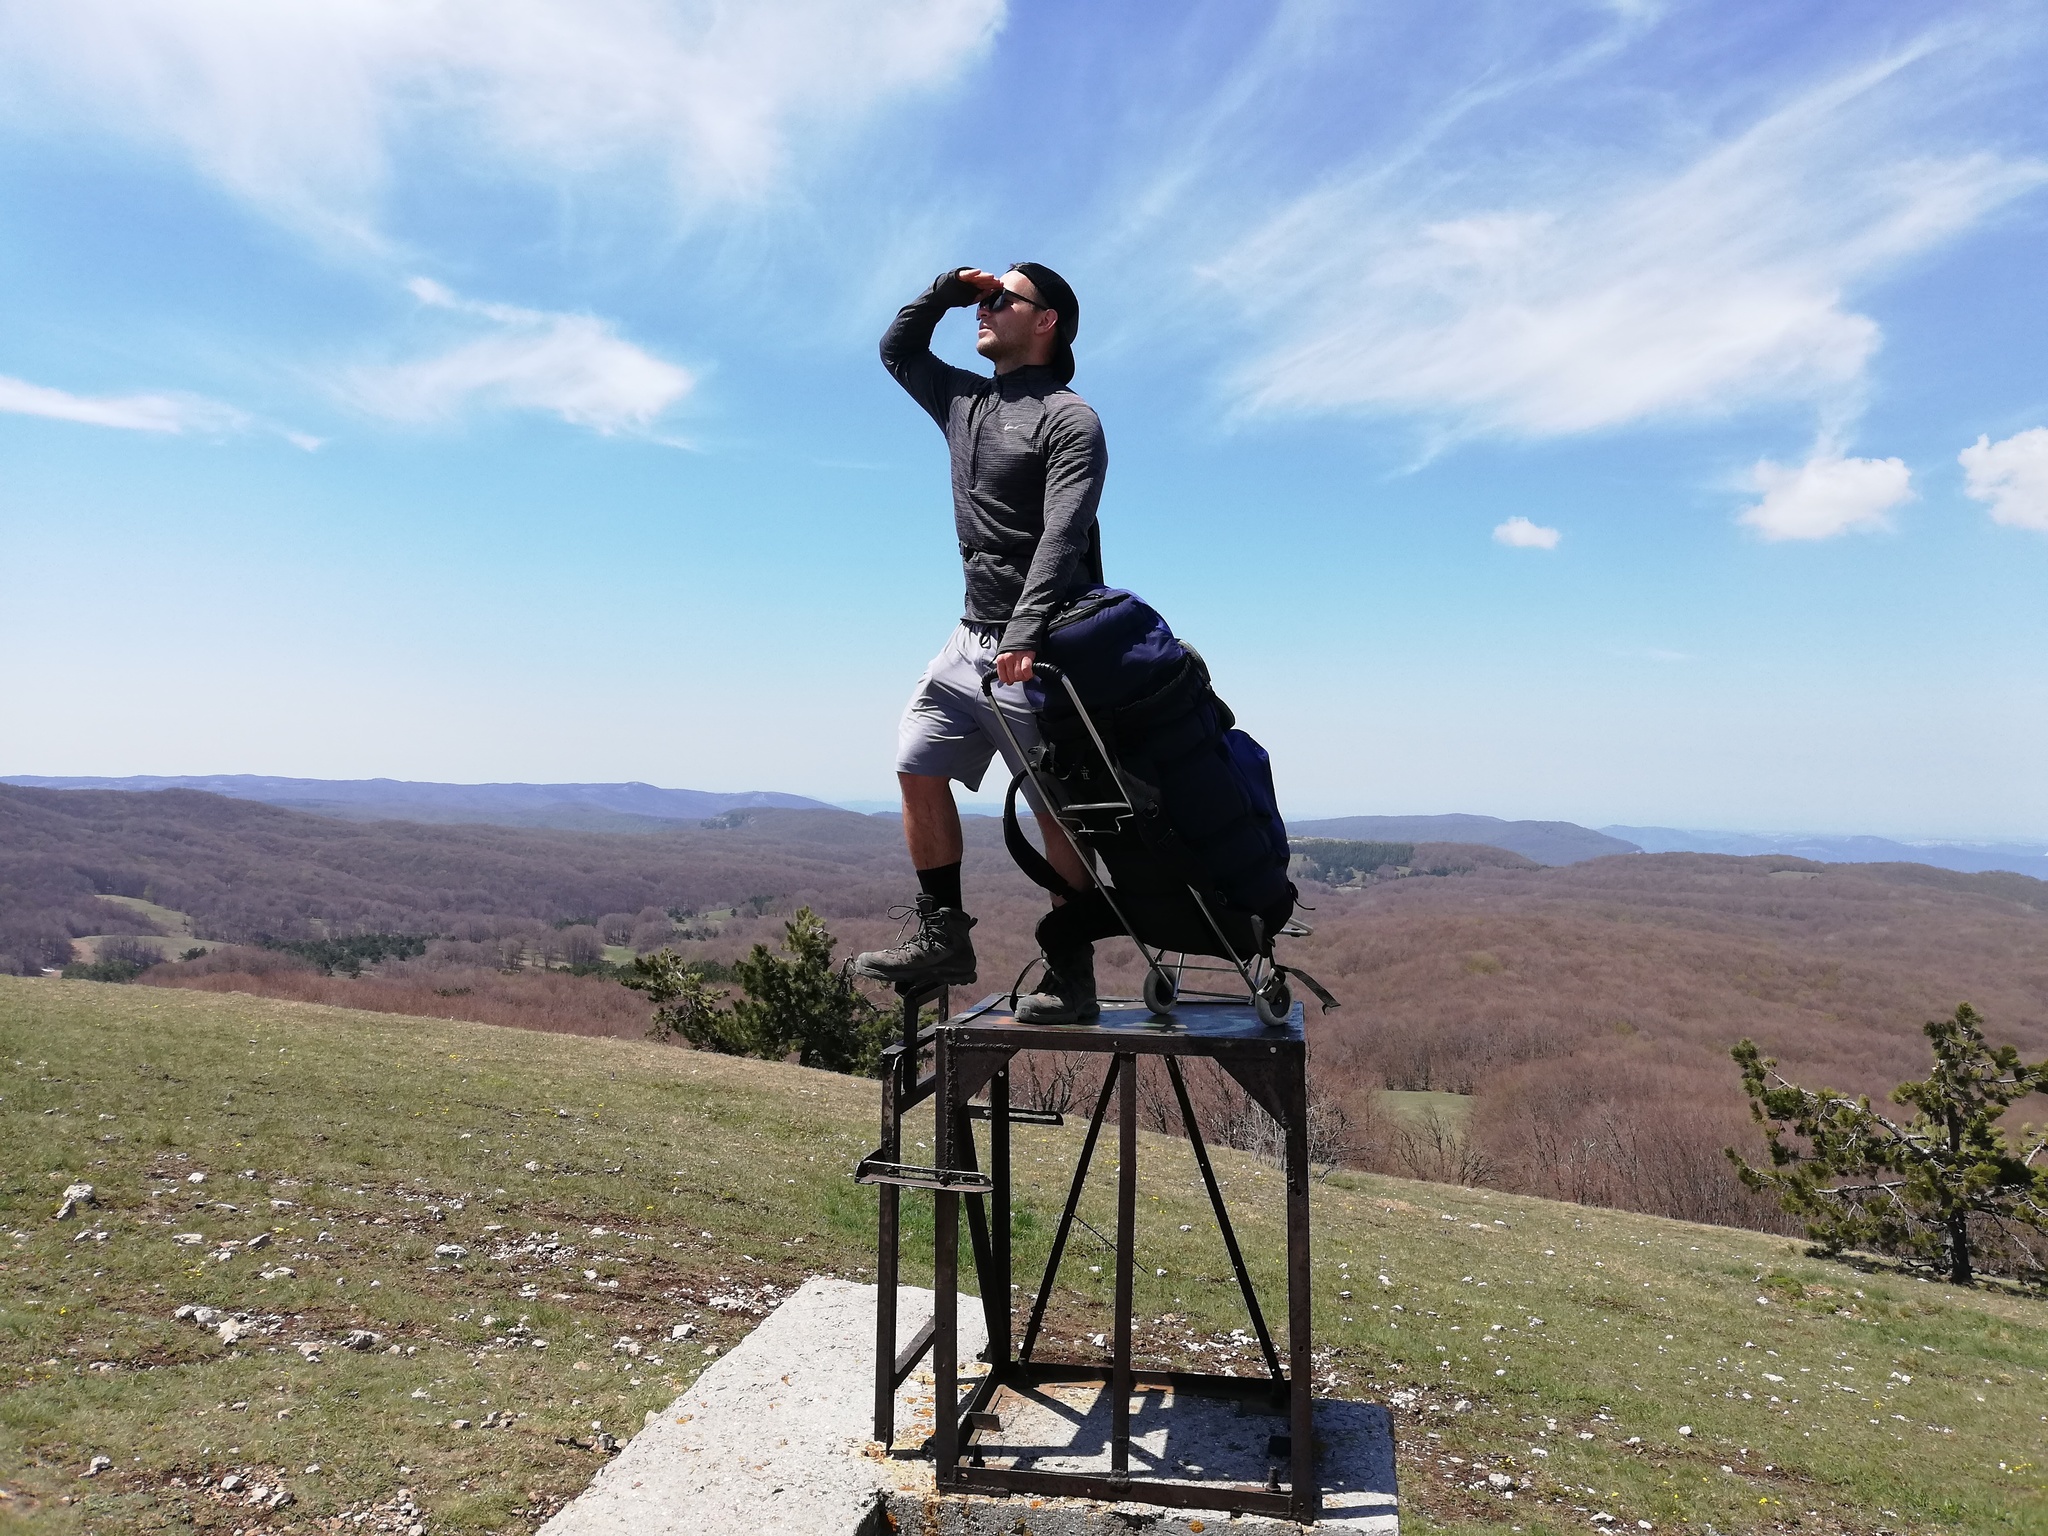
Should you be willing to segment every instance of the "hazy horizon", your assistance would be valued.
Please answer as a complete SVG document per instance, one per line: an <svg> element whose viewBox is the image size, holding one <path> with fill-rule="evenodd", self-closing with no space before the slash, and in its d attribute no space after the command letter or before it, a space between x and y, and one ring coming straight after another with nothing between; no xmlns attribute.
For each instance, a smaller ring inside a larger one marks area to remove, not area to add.
<svg viewBox="0 0 2048 1536"><path fill-rule="evenodd" d="M1769 838L1847 838L1870 836L1903 843L1979 845L2048 845L2048 832L2011 831L1989 835L1964 836L1936 831L1851 827L1710 826L1671 820L1584 819L1558 815L1504 815L1496 811L1465 806L1439 810L1375 809L1348 804L1335 808L1282 806L1290 822L1317 822L1364 816L1410 819L1452 815L1491 817L1504 821L1564 822L1624 837L1627 829L1654 829L1711 835ZM642 779L537 781L500 778L465 781L407 779L388 774L339 779L303 774L206 773L202 774L37 774L0 772L0 783L30 783L39 780L125 780L242 778L291 780L312 783L388 784L464 788L529 788L642 786L663 791L737 797L762 794L795 796L815 800L826 807L883 815L899 807L896 798L876 795L836 797L783 785L749 785L724 789L699 785L665 785ZM1001 797L988 795L985 791L973 794L956 785L956 802L966 814L1001 815Z"/></svg>

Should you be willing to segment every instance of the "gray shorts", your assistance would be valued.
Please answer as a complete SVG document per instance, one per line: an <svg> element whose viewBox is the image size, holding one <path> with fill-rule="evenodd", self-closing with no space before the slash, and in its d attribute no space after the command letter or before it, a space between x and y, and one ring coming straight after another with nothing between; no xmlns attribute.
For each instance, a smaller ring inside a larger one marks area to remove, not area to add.
<svg viewBox="0 0 2048 1536"><path fill-rule="evenodd" d="M982 680L994 671L1001 626L961 623L925 671L898 724L897 772L956 780L972 791L979 789L990 762L999 751L1013 773L1022 769L982 689ZM994 694L1020 747L1027 750L1039 741L1036 723L1020 685L998 685ZM1042 809L1028 779L1023 790L1034 809Z"/></svg>

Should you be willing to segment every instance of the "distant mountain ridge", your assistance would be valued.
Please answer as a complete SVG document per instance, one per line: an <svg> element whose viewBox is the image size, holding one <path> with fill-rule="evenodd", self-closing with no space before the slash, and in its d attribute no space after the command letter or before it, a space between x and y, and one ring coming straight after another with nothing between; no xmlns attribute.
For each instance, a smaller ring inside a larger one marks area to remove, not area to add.
<svg viewBox="0 0 2048 1536"><path fill-rule="evenodd" d="M1964 873L2004 871L2048 879L2048 843L2001 842L1975 843L1948 841L1904 842L1876 836L1799 833L1756 833L1690 830L1666 827L1613 825L1600 829L1606 834L1634 842L1648 852L1697 852L1744 856L1782 854L1827 863L1917 863Z"/></svg>
<svg viewBox="0 0 2048 1536"><path fill-rule="evenodd" d="M1450 814L1425 816L1357 816L1288 823L1291 835L1394 842L1482 844L1514 852L1539 864L1561 866L1612 855L1642 852L1635 843L1563 821L1511 821L1480 815Z"/></svg>
<svg viewBox="0 0 2048 1536"><path fill-rule="evenodd" d="M824 801L772 791L722 792L663 788L640 782L601 784L457 784L376 779L339 781L250 775L94 777L44 777L0 776L0 782L35 788L140 792L190 789L348 820L399 820L444 824L474 823L594 831L657 830L666 823L701 820L744 809L831 809Z"/></svg>

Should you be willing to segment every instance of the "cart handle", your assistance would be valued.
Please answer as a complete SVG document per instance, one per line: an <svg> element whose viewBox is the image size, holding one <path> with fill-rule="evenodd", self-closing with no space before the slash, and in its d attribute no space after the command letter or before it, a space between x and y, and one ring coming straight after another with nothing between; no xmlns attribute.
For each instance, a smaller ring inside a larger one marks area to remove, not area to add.
<svg viewBox="0 0 2048 1536"><path fill-rule="evenodd" d="M1033 658L1034 679L1041 674L1050 682L1059 683L1065 681L1065 676L1061 668L1050 662ZM985 697L992 698L994 688L998 685L995 673L992 670L982 678L982 691Z"/></svg>

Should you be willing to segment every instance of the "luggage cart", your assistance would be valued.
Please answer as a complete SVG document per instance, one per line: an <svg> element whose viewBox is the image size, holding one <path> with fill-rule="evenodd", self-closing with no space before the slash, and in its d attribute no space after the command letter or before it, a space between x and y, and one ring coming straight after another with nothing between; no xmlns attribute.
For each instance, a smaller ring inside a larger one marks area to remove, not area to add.
<svg viewBox="0 0 2048 1536"><path fill-rule="evenodd" d="M1153 1015L1165 1017L1180 1000L1249 1003L1264 1027L1286 1028L1295 1004L1289 978L1299 979L1327 1011L1338 1006L1335 998L1309 975L1275 960L1272 942L1278 937L1306 937L1312 930L1292 918L1272 934L1258 916L1229 910L1188 880L1176 881L1199 918L1197 932L1180 931L1176 940L1149 942L1140 929L1149 926L1143 913L1102 875L1102 844L1134 841L1140 816L1123 773L1070 677L1055 664L1035 659L1034 672L1064 689L1103 768L1113 796L1091 801L1073 801L1058 777L1046 770L1045 748L1024 749L1012 728L990 672L981 685L1016 761L1024 765L1012 781L1005 802L1006 831L1016 827L1015 802L1018 789L1026 778L1080 854L1092 886L1088 894L1098 896L1147 962L1141 999ZM1244 991L1188 986L1188 977L1235 977Z"/></svg>

